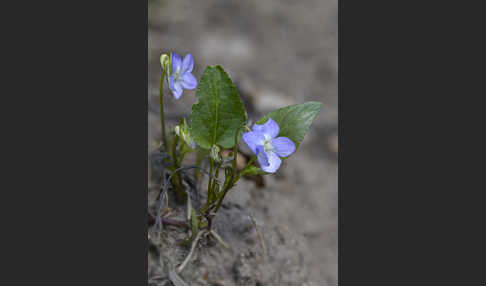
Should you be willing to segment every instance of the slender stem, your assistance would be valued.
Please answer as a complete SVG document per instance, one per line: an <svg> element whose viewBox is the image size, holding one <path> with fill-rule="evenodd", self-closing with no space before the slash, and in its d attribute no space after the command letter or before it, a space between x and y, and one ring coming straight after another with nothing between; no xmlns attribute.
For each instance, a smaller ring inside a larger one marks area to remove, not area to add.
<svg viewBox="0 0 486 286"><path fill-rule="evenodd" d="M210 164L210 175L208 183L208 190L207 205L210 205L212 202L213 197L212 186L213 182L212 178L214 174L213 173L214 166L214 162L212 158L211 157L209 158Z"/></svg>
<svg viewBox="0 0 486 286"><path fill-rule="evenodd" d="M208 223L207 224L207 229L210 231L212 227L212 216L210 215L206 217Z"/></svg>
<svg viewBox="0 0 486 286"><path fill-rule="evenodd" d="M184 203L186 198L186 195L183 189L181 177L179 173L174 173L172 180L173 185L174 185L178 200L180 203ZM177 169L181 167L178 165L177 156L177 148L178 140L179 142L178 136L174 136L172 142L171 150L174 167L174 169Z"/></svg>
<svg viewBox="0 0 486 286"><path fill-rule="evenodd" d="M235 134L235 144L233 150L233 155L234 159L233 160L233 166L230 177L227 184L225 186L222 191L222 193L220 197L214 210L215 214L219 209L221 205L224 198L229 190L233 187L237 180L234 180L235 176L236 171L237 173L236 165L237 167L238 146L238 140L239 131L245 126L241 126L243 127L238 128ZM238 180L240 176L237 176Z"/></svg>
<svg viewBox="0 0 486 286"><path fill-rule="evenodd" d="M218 179L219 179L219 172L221 165L220 163L216 163L215 170L213 176ZM213 181L212 188L214 198L218 197L217 196L217 191L220 191L216 189L216 186L217 186L221 187L219 184L217 185L217 182Z"/></svg>
<svg viewBox="0 0 486 286"><path fill-rule="evenodd" d="M223 200L227 193L233 186L234 185L233 182L231 182L233 175L232 173L230 182L228 183L226 187L222 192L222 194L218 201L216 206L214 210L214 213L216 213L219 209L221 205Z"/></svg>
<svg viewBox="0 0 486 286"><path fill-rule="evenodd" d="M208 222L208 230L211 230L211 223L214 212L215 214L219 209L223 200L227 193L234 185L237 180L235 180L235 174L237 173L237 169L238 143L238 136L241 129L246 126L242 126L238 128L235 134L235 138L233 150L233 159L231 172L230 176L225 178L225 183L223 184L221 192L216 195L212 193L212 187L211 180L208 184L208 199L206 204L201 211L206 213L212 204L217 203L214 209L213 214L210 213L205 215ZM210 157L210 172L212 176L214 162ZM212 199L213 195L215 195L215 200ZM236 178L239 179L240 175Z"/></svg>
<svg viewBox="0 0 486 286"><path fill-rule="evenodd" d="M233 151L233 157L234 155L233 162L233 170L232 175L233 177L233 173L236 172L237 161L238 149L238 138L239 132L242 127L241 127L237 129L235 136L235 143Z"/></svg>
<svg viewBox="0 0 486 286"><path fill-rule="evenodd" d="M165 78L165 75L166 71L164 70L161 75L160 86L160 91L159 89L160 97L160 118L161 122L162 134L163 144L166 151L167 151L168 147L166 146L168 145L167 142L165 126L164 113L163 94L163 90Z"/></svg>
<svg viewBox="0 0 486 286"><path fill-rule="evenodd" d="M242 172L251 166L256 159L257 158L255 155L251 157L251 158L241 172L239 172L237 176L234 180L234 183L236 183L241 177Z"/></svg>
<svg viewBox="0 0 486 286"><path fill-rule="evenodd" d="M206 203L200 211L201 214L206 218L207 222L207 226L210 231L212 224L211 218L211 215L208 214L208 211L214 199L213 188L214 179L213 181L214 163L214 161L211 156L209 157L210 167L208 185L208 191Z"/></svg>

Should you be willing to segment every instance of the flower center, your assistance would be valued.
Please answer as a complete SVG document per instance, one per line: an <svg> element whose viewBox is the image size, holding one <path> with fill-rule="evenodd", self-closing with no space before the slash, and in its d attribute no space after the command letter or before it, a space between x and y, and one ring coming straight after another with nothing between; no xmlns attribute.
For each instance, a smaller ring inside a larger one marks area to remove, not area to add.
<svg viewBox="0 0 486 286"><path fill-rule="evenodd" d="M181 74L182 69L179 66L174 73L174 75L173 73L174 79L175 81L179 81Z"/></svg>
<svg viewBox="0 0 486 286"><path fill-rule="evenodd" d="M262 141L262 143L265 153L266 153L270 152L274 150L274 146L271 144L271 140L272 140L266 133L265 136L265 140Z"/></svg>

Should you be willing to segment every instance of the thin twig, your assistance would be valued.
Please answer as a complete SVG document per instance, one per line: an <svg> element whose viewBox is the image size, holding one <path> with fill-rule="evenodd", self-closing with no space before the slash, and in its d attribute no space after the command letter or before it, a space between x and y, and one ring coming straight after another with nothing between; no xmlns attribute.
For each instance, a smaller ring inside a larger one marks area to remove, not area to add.
<svg viewBox="0 0 486 286"><path fill-rule="evenodd" d="M210 232L223 246L224 247L228 249L230 248L228 244L213 230L210 230Z"/></svg>
<svg viewBox="0 0 486 286"><path fill-rule="evenodd" d="M264 257L267 257L267 249L265 245L265 243L263 239L263 236L259 229L258 224L257 226L256 222L251 214L248 215L248 216L253 224L256 230L260 243L261 246L264 254Z"/></svg>
<svg viewBox="0 0 486 286"><path fill-rule="evenodd" d="M184 227L188 228L189 226L186 221L182 221L168 218L162 217L161 220L163 224L167 224L171 225Z"/></svg>
<svg viewBox="0 0 486 286"><path fill-rule="evenodd" d="M188 285L178 274L175 270L171 270L169 273L169 278L173 285L176 286L188 286Z"/></svg>
<svg viewBox="0 0 486 286"><path fill-rule="evenodd" d="M150 278L149 279L149 283L156 283L155 279L156 280L165 280L169 278L167 276L163 276L159 275L160 276L154 276Z"/></svg>
<svg viewBox="0 0 486 286"><path fill-rule="evenodd" d="M191 202L191 198L188 191L186 189L187 199L187 214L186 218L188 222L191 218L192 206Z"/></svg>
<svg viewBox="0 0 486 286"><path fill-rule="evenodd" d="M191 258L198 242L202 235L206 231L200 231L192 243L191 248L189 253L183 262L177 269L177 273L183 272L182 271L187 264Z"/></svg>

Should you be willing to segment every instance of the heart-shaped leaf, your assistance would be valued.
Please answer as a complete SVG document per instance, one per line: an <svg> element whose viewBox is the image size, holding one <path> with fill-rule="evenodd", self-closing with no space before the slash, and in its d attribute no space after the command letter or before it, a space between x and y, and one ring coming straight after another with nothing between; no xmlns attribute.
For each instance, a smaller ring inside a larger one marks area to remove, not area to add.
<svg viewBox="0 0 486 286"><path fill-rule="evenodd" d="M258 124L263 124L271 117L279 126L279 133L276 137L286 137L292 140L295 145L297 150L305 135L309 129L313 121L322 108L322 103L316 102L305 102L307 103L288 106L269 113L256 122ZM253 167L245 171L246 174L265 175L270 174L265 172L258 167ZM281 159L285 161L285 158Z"/></svg>
<svg viewBox="0 0 486 286"><path fill-rule="evenodd" d="M224 148L232 148L235 143L235 133L246 121L246 113L241 99L236 89L228 75L220 65L207 67L200 80L196 94L199 103L193 105L190 120L190 133L196 143L202 148L209 149L214 145L218 145Z"/></svg>
<svg viewBox="0 0 486 286"><path fill-rule="evenodd" d="M313 121L322 108L322 103L318 102L306 102L306 103L288 106L269 113L256 122L259 124L263 124L270 118L276 121L279 126L280 131L279 132L278 137L287 137L293 141L297 150L305 135L309 129Z"/></svg>

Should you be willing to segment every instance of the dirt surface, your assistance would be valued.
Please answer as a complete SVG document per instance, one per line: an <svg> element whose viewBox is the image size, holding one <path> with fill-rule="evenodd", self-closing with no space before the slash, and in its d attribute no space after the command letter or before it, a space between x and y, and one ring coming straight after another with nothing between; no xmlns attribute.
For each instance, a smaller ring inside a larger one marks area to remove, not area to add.
<svg viewBox="0 0 486 286"><path fill-rule="evenodd" d="M158 89L160 77L159 57L162 52L192 53L195 60L195 76L199 79L206 65L220 64L228 72L238 88L247 108L250 120L255 121L262 115L277 108L312 100L322 102L324 106L296 153L284 163L276 175L265 176L265 188L257 188L254 182L242 179L225 200L224 206L215 218L215 229L231 248L227 249L213 239L201 239L191 260L181 274L181 278L190 285L337 285L337 139L338 134L337 57L337 1L319 0L293 1L288 0L276 1L253 0L249 1L214 0L196 1L154 1L149 2L149 115L149 154L155 149L161 137L159 115ZM173 226L163 228L160 241L151 232L148 275L152 285L171 285L163 278L153 279L167 276L169 270L181 264L190 249L177 244L187 237L187 231ZM188 120L192 104L196 102L195 91L186 91L178 102L168 95L165 109L169 126L173 126L176 119L185 116ZM151 168L149 193L149 210L153 212L156 197L160 186L156 170ZM185 208L170 204L174 209L173 217L183 218ZM261 240L249 216L254 217L261 235Z"/></svg>

